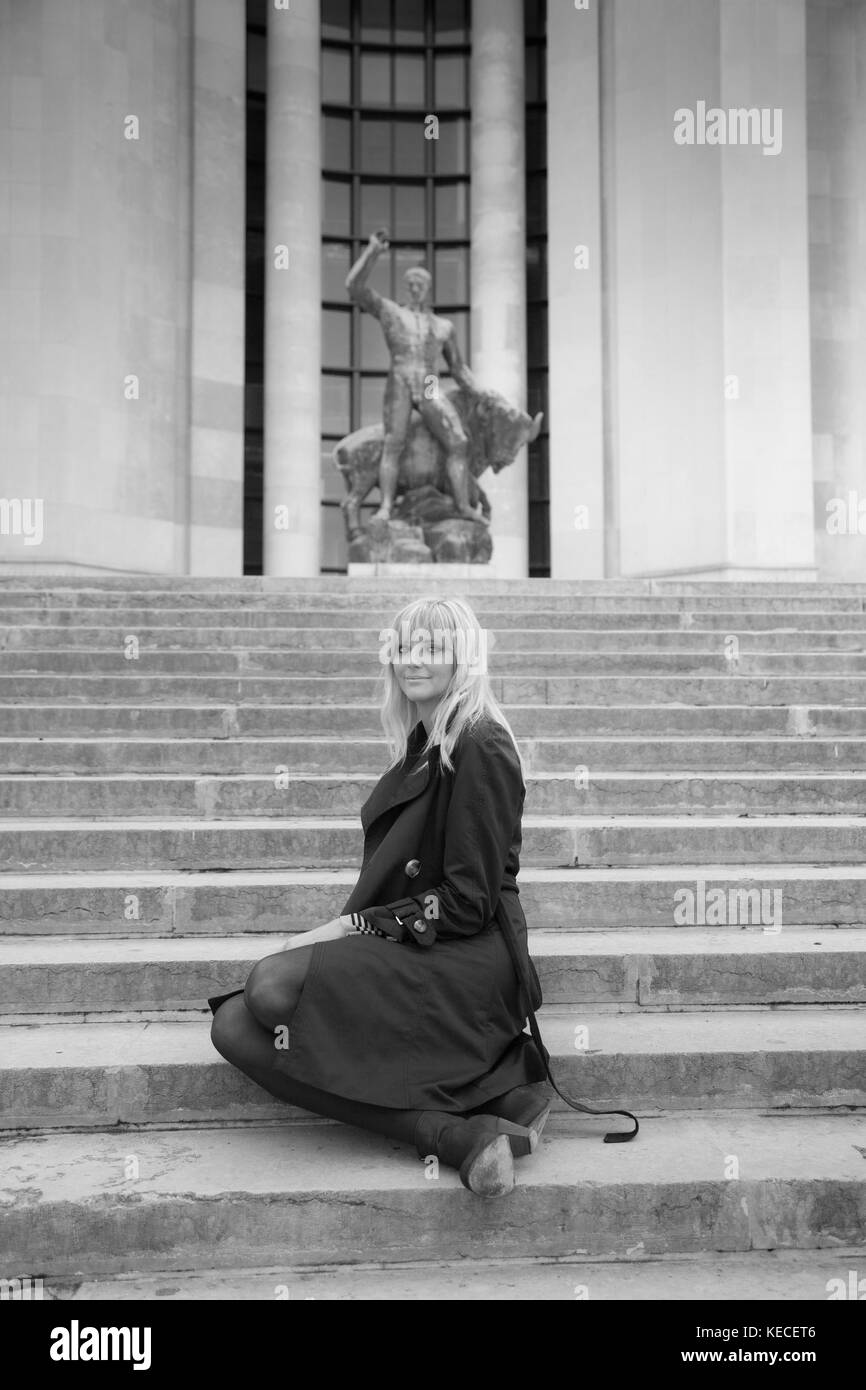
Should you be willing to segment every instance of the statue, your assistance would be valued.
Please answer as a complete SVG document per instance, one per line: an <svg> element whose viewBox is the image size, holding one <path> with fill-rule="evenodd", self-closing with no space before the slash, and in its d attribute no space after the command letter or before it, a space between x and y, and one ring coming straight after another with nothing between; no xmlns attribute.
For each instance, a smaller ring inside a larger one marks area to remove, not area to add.
<svg viewBox="0 0 866 1390"><path fill-rule="evenodd" d="M481 564L490 558L492 544L489 533L490 505L477 480L488 465L496 472L511 463L523 445L536 439L543 419L510 406L497 392L481 391L461 355L453 323L434 313L430 304L431 276L424 267L411 267L404 276L407 302L399 305L368 286L370 271L389 244L386 232L377 231L350 272L346 286L353 301L379 319L392 357L384 397L383 424L356 431L338 443L333 455L346 483L348 493L342 505L352 559L466 560ZM378 483L381 505L366 527L361 526L360 505ZM457 386L450 394L440 391L437 370L441 353Z"/></svg>

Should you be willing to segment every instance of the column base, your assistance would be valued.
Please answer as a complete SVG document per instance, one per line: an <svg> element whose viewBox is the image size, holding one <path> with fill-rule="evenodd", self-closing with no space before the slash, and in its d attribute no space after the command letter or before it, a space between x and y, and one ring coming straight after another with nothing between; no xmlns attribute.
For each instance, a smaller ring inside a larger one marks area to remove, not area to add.
<svg viewBox="0 0 866 1390"><path fill-rule="evenodd" d="M622 579L638 579L665 580L677 582L703 582L758 583L765 582L806 583L818 582L818 566L783 567L729 566L719 566L675 568L624 575Z"/></svg>
<svg viewBox="0 0 866 1390"><path fill-rule="evenodd" d="M162 571L142 570L134 567L122 568L107 566L96 566L70 561L48 561L44 562L6 561L0 558L0 578L44 576L71 577L79 576L109 579L128 576L145 578L182 577L175 571Z"/></svg>
<svg viewBox="0 0 866 1390"><path fill-rule="evenodd" d="M485 579L490 577L490 564L432 563L366 562L353 562L348 565L348 578L390 577L459 580Z"/></svg>

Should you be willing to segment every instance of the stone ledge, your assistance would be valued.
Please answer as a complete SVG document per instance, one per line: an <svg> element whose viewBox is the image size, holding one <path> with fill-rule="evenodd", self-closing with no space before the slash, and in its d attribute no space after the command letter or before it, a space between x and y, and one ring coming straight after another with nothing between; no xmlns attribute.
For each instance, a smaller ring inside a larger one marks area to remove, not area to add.
<svg viewBox="0 0 866 1390"><path fill-rule="evenodd" d="M446 563L441 564L433 563L354 562L348 565L348 578L367 578L390 577L410 578L429 577L443 580L486 579L490 577L490 564Z"/></svg>
<svg viewBox="0 0 866 1390"><path fill-rule="evenodd" d="M518 1162L516 1190L502 1201L482 1201L463 1189L456 1174L443 1166L433 1182L412 1151L361 1131L321 1124L120 1133L55 1134L7 1141L7 1198L0 1220L8 1269L39 1270L44 1276L219 1267L481 1258L525 1258L529 1230L536 1257L596 1256L610 1258L692 1252L842 1247L861 1243L866 1204L866 1169L859 1149L866 1143L866 1118L858 1116L764 1116L718 1113L646 1119L634 1144L604 1145L601 1120L580 1120L559 1133L553 1120L537 1155ZM726 1156L736 1156L742 1178L726 1177ZM128 1156L136 1157L137 1177L124 1177ZM849 1261L840 1255L838 1276L846 1279Z"/></svg>

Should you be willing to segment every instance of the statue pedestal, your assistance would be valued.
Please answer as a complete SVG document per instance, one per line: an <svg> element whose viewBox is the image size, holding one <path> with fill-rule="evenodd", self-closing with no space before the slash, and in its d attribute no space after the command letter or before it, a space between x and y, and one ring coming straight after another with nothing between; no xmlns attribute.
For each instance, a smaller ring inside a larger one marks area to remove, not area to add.
<svg viewBox="0 0 866 1390"><path fill-rule="evenodd" d="M406 567L408 571L429 568L447 568L452 571L486 567L491 559L493 547L489 526L481 520L457 517L452 499L430 485L401 495L390 520L371 518L348 543L349 574L355 572L358 566L371 567L384 565Z"/></svg>
<svg viewBox="0 0 866 1390"><path fill-rule="evenodd" d="M350 562L348 566L348 578L359 578L391 577L448 580L471 580L486 579L490 577L489 565L483 564L453 563L411 563L377 562L370 563Z"/></svg>
<svg viewBox="0 0 866 1390"><path fill-rule="evenodd" d="M410 565L433 562L433 554L426 544L422 527L400 519L389 521L371 519L363 529L362 533L349 542L348 555L350 566L354 563L368 564L393 563Z"/></svg>

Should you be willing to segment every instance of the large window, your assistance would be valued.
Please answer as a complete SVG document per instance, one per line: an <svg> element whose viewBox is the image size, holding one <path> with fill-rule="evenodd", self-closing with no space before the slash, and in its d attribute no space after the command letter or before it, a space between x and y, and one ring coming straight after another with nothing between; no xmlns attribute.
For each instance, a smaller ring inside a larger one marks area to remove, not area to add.
<svg viewBox="0 0 866 1390"><path fill-rule="evenodd" d="M351 430L380 420L388 357L378 322L349 305L345 277L374 228L388 227L392 251L379 262L371 281L381 292L399 299L403 274L409 266L424 263L433 273L435 307L455 321L462 350L470 362L469 159L470 0L322 0L323 283L323 401L321 459L323 507L323 570L345 571L346 547L340 503L346 488L332 461L334 443ZM528 340L528 402L531 413L545 412L542 434L529 450L529 535L530 575L549 575L548 410L547 369L546 0L524 0L526 59L526 168ZM247 208L245 496L244 572L262 573L263 354L266 0L247 0Z"/></svg>
<svg viewBox="0 0 866 1390"><path fill-rule="evenodd" d="M333 446L346 432L379 421L389 356L377 321L349 305L345 277L375 228L388 228L392 247L375 268L370 284L392 298L402 298L401 278L408 267L424 263L433 274L435 308L453 320L464 355L469 353L469 0L323 0L322 96L323 182L323 417L322 430L323 570L344 571L348 561L340 503L346 488L332 461Z"/></svg>
<svg viewBox="0 0 866 1390"><path fill-rule="evenodd" d="M263 384L264 362L264 282L265 150L265 41L266 9L265 0L248 0L247 9L246 269L245 292L245 373L244 574L261 574L263 553Z"/></svg>
<svg viewBox="0 0 866 1390"><path fill-rule="evenodd" d="M540 410L544 412L544 423L539 437L529 448L529 577L548 577L550 573L549 516L549 466L547 226L546 0L524 0L526 72L526 153L528 409L533 416Z"/></svg>

